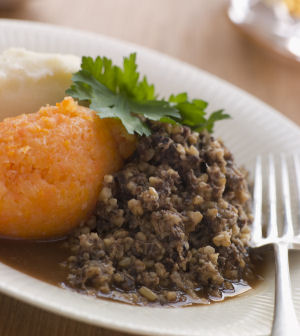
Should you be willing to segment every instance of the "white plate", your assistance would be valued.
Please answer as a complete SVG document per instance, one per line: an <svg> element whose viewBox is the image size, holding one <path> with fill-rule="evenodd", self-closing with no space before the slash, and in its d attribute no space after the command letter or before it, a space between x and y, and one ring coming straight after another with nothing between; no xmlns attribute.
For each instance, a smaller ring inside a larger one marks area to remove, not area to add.
<svg viewBox="0 0 300 336"><path fill-rule="evenodd" d="M270 107L237 88L217 78L198 69L151 50L90 33L35 23L7 20L0 20L0 52L9 47L16 46L38 51L68 53L79 55L106 55L118 62L131 52L137 51L141 71L147 75L150 81L155 83L159 92L163 95L173 92L187 91L192 97L200 97L210 102L210 109L223 108L234 117L229 121L220 122L216 130L235 155L238 162L243 164L251 170L256 154L287 152L299 152L300 144L300 132L297 126ZM273 268L268 272L265 281L255 289L231 300L216 304L179 309L163 308L149 308L132 306L96 299L78 294L49 285L17 271L0 263L0 290L6 294L56 313L89 323L101 326L139 334L172 335L237 335L242 336L266 335L270 333L273 305ZM293 253L291 260L294 296L298 316L300 320L300 255Z"/></svg>

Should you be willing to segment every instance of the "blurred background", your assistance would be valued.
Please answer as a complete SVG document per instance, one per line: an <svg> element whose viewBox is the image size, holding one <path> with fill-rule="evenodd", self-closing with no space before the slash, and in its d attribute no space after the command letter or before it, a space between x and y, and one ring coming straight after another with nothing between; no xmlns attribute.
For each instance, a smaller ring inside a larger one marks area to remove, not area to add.
<svg viewBox="0 0 300 336"><path fill-rule="evenodd" d="M285 52L276 51L256 35L251 33L250 24L247 20L247 6L251 3L261 5L261 0L233 0L231 4L237 6L231 13L232 22L227 15L230 1L224 0L84 0L0 0L0 18L36 21L90 31L142 45L162 52L198 67L226 80L263 100L300 125L300 64L295 57L288 57ZM109 335L121 336L121 333L85 325L38 309L5 296L0 295L1 312L0 317L1 335L76 335L80 336ZM300 0L262 0L265 4L282 1L289 2L292 7ZM265 17L262 17L262 24L266 23Z"/></svg>
<svg viewBox="0 0 300 336"><path fill-rule="evenodd" d="M1 7L0 18L6 18L38 21L91 31L142 45L162 52L192 64L224 79L253 94L282 112L300 125L300 91L299 87L300 73L300 63L280 55L265 47L261 41L252 37L243 30L232 24L227 15L229 1L223 0L96 0L0 0ZM231 1L241 7L240 12L249 0L235 0ZM292 4L300 0L282 0ZM263 2L274 2L279 0L264 0ZM255 3L261 2L251 0Z"/></svg>

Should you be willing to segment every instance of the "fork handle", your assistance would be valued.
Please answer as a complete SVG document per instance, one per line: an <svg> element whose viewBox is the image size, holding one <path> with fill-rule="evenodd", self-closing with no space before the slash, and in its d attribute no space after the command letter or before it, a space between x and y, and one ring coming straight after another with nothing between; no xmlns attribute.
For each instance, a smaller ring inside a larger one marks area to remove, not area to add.
<svg viewBox="0 0 300 336"><path fill-rule="evenodd" d="M275 260L276 267L275 288L275 304L272 331L271 336L300 336L300 328L297 319L292 298L292 293L290 279L289 265L288 252L288 248L287 244L278 242L274 244Z"/></svg>

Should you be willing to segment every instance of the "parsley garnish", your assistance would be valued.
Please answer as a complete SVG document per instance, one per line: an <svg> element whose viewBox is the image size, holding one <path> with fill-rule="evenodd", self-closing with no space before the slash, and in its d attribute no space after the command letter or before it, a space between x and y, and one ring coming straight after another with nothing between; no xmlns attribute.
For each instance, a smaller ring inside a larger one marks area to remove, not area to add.
<svg viewBox="0 0 300 336"><path fill-rule="evenodd" d="M214 112L207 118L205 110L208 104L205 101L198 99L189 100L187 93L181 93L177 95L171 95L168 100L163 99L159 99L155 93L154 84L149 84L145 75L141 81L140 76L137 70L136 58L136 54L132 53L128 57L124 57L123 64L123 69L113 64L111 60L105 57L98 57L94 59L90 57L82 57L81 69L72 76L73 83L66 93L76 99L82 104L88 105L92 109L96 111L100 118L119 118L127 130L130 134L136 133L140 135L150 135L151 131L145 122L145 118L150 120L181 124L186 125L199 132L205 129L212 133L215 121L229 118L229 114L224 114L222 109Z"/></svg>

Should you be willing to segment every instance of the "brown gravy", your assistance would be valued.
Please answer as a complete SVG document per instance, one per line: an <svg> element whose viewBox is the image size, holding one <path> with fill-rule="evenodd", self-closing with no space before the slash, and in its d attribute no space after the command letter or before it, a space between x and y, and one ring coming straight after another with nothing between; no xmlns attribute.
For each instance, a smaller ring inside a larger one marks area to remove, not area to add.
<svg viewBox="0 0 300 336"><path fill-rule="evenodd" d="M1 262L17 270L41 280L57 286L66 280L67 273L66 269L59 265L68 258L69 254L68 250L63 247L64 240L56 241L41 242L31 241L0 239L0 262Z"/></svg>
<svg viewBox="0 0 300 336"><path fill-rule="evenodd" d="M68 272L61 264L68 258L70 252L64 247L64 240L56 241L26 241L18 240L0 239L0 262L1 262L15 269L33 277L59 287L69 287L65 283ZM234 297L247 291L255 287L259 281L260 276L258 276L257 280L250 283L249 284L245 283L234 284L235 291L224 292L222 298L211 298L210 303L219 302ZM111 295L100 295L98 296L104 299L115 300L126 303L126 300L116 297L113 298ZM170 306L187 306L194 305L194 303L188 301L168 305ZM258 274L262 275L262 262L257 262L255 266ZM156 306L158 304L149 304L152 306ZM203 300L203 303L208 303L207 301Z"/></svg>

